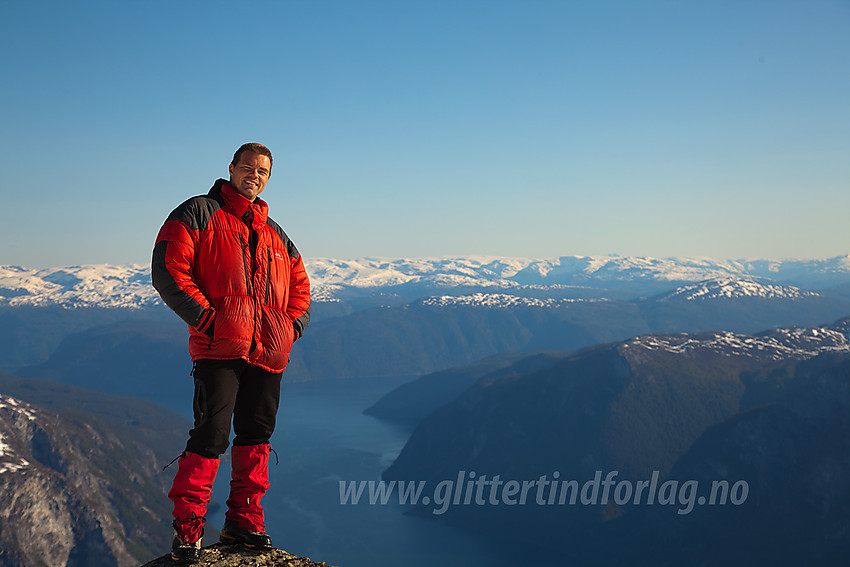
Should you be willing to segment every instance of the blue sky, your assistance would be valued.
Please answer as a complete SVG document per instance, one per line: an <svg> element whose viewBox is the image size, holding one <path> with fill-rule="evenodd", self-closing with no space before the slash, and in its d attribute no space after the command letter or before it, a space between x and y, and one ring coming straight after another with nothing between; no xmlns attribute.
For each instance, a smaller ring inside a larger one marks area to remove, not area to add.
<svg viewBox="0 0 850 567"><path fill-rule="evenodd" d="M306 257L358 258L481 255L540 257L607 254L731 258L827 257L850 254L850 0L654 1L382 0L243 2L112 0L108 2L0 2L4 32L0 164L4 173L0 263L39 267L92 263L147 263L158 228L171 209L190 196L206 192L217 177L225 177L232 152L244 141L261 141L273 150L276 166L263 198Z"/></svg>

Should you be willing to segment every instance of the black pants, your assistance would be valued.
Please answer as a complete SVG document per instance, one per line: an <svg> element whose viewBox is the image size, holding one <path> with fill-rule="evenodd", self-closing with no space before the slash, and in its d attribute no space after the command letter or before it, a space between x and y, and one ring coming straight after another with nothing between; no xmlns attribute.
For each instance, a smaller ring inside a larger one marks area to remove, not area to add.
<svg viewBox="0 0 850 567"><path fill-rule="evenodd" d="M194 414L194 428L190 430L186 450L208 458L216 458L228 450L231 418L235 435L233 445L256 445L268 443L275 428L276 416L279 405L282 373L271 373L249 364L242 360L198 360L195 365L194 373L195 389L193 406Z"/></svg>

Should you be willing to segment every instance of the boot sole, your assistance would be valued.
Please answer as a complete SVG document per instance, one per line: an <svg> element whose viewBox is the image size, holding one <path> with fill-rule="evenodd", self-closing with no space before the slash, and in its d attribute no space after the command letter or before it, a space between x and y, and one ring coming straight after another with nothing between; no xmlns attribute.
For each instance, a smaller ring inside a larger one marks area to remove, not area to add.
<svg viewBox="0 0 850 567"><path fill-rule="evenodd" d="M219 539L220 543L227 545L241 545L253 551L270 551L275 548L272 546L262 546L252 545L248 543L242 538L221 532Z"/></svg>
<svg viewBox="0 0 850 567"><path fill-rule="evenodd" d="M252 545L247 543L243 543L245 547L254 551L270 551L275 548L272 546L262 546Z"/></svg>

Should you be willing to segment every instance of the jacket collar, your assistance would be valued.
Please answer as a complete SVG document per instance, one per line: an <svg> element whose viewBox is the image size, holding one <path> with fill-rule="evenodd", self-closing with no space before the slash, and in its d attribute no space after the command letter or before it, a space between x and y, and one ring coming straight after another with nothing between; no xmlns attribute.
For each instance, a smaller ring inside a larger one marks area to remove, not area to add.
<svg viewBox="0 0 850 567"><path fill-rule="evenodd" d="M255 229L259 229L266 222L268 215L268 204L257 196L253 203L239 193L225 179L218 179L210 191L208 195L215 197L219 195L224 203L223 207L225 211L232 214L241 219L249 226Z"/></svg>

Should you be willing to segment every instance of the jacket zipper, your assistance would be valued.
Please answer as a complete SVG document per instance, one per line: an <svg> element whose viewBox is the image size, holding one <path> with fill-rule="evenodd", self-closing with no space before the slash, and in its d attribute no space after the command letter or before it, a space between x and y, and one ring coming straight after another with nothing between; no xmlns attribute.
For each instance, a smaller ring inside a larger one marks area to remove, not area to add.
<svg viewBox="0 0 850 567"><path fill-rule="evenodd" d="M242 250L244 273L245 273L246 287L248 296L252 296L250 278L250 273L248 267L248 263L246 249L246 244L244 240L243 236L240 231L239 237Z"/></svg>
<svg viewBox="0 0 850 567"><path fill-rule="evenodd" d="M270 247L267 246L267 255L268 259L266 277L266 283L264 304L268 306L270 288L270 284L272 261L273 259Z"/></svg>

